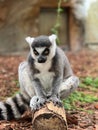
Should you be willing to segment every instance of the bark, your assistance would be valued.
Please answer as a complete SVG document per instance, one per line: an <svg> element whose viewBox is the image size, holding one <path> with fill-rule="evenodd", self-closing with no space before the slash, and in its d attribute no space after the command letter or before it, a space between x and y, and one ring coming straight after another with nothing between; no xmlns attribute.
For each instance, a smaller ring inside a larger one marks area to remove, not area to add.
<svg viewBox="0 0 98 130"><path fill-rule="evenodd" d="M51 102L49 103L48 103L44 106L46 107L44 107L32 114L33 116L32 115L33 119L32 117L33 121L32 119L33 130L67 130L67 124L65 111L63 107L53 106L55 105Z"/></svg>

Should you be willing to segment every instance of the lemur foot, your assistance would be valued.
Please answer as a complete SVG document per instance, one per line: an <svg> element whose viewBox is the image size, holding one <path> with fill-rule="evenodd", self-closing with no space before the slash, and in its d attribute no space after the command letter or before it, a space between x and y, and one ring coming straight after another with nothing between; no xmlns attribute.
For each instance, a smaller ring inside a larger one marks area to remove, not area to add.
<svg viewBox="0 0 98 130"><path fill-rule="evenodd" d="M52 101L56 107L57 104L57 106L62 107L62 101L58 98L56 97L58 96L51 96L48 100L48 102Z"/></svg>
<svg viewBox="0 0 98 130"><path fill-rule="evenodd" d="M35 96L31 98L33 99L30 100L30 104L31 110L35 110L33 111L38 110L45 104L46 100L42 97Z"/></svg>

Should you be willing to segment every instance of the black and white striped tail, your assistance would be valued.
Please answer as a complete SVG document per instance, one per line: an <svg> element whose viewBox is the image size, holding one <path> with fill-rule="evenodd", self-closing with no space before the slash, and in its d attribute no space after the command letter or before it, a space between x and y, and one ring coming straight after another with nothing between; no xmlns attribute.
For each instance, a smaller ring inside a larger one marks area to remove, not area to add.
<svg viewBox="0 0 98 130"><path fill-rule="evenodd" d="M12 98L8 98L5 102L0 102L0 120L9 120L16 119L20 118L22 114L26 111L29 106L29 99L26 99L23 95L19 93L20 94L17 94L13 97Z"/></svg>

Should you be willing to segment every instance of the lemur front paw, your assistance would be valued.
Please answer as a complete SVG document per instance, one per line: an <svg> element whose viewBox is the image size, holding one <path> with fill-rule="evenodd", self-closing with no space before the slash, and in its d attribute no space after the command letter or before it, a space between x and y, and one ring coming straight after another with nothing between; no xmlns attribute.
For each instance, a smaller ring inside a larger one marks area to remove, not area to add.
<svg viewBox="0 0 98 130"><path fill-rule="evenodd" d="M33 111L38 110L45 104L46 101L43 97L36 96L32 97L32 99L30 100L30 104L31 110L35 110Z"/></svg>
<svg viewBox="0 0 98 130"><path fill-rule="evenodd" d="M56 107L57 104L57 106L62 107L62 101L56 96L51 96L48 100L48 102L52 101Z"/></svg>

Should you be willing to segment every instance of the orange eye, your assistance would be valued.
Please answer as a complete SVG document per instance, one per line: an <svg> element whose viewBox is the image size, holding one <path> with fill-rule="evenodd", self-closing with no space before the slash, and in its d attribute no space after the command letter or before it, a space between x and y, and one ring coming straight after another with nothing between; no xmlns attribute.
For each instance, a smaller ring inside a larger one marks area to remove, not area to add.
<svg viewBox="0 0 98 130"><path fill-rule="evenodd" d="M48 55L49 54L49 50L50 49L46 48L43 53L43 55Z"/></svg>
<svg viewBox="0 0 98 130"><path fill-rule="evenodd" d="M34 47L33 51L36 56L40 55L39 54Z"/></svg>

